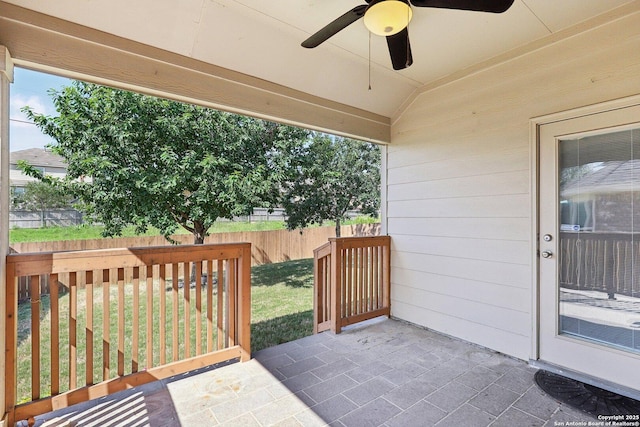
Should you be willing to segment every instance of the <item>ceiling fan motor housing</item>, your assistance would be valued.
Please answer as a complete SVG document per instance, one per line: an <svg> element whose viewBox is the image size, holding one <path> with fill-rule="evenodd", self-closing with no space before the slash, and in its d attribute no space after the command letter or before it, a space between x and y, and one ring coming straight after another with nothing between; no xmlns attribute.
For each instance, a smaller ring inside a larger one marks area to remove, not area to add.
<svg viewBox="0 0 640 427"><path fill-rule="evenodd" d="M412 17L412 11L410 6L408 0L372 0L364 14L364 23L368 30L374 34L381 36L390 36L398 33L407 27Z"/></svg>

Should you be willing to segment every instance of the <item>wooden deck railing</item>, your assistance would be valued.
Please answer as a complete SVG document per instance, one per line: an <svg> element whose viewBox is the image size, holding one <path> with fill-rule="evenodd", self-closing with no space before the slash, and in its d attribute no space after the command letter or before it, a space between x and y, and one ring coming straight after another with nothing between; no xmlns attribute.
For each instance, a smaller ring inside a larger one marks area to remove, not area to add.
<svg viewBox="0 0 640 427"><path fill-rule="evenodd" d="M249 360L250 356L250 284L251 248L249 243L211 245L190 245L8 255L7 260L7 324L6 405L12 422L152 381L231 359ZM28 277L32 288L31 295L39 295L41 275L49 279L51 295L32 298L26 303L18 305L17 284L20 277Z"/></svg>
<svg viewBox="0 0 640 427"><path fill-rule="evenodd" d="M336 333L340 333L342 327L383 315L390 316L390 236L377 236L375 237L359 237L333 238L327 243L314 251L314 334L330 329Z"/></svg>
<svg viewBox="0 0 640 427"><path fill-rule="evenodd" d="M561 286L581 290L595 290L613 294L632 295L636 296L640 294L640 238L640 234L634 233L620 233L562 232L559 251L559 274Z"/></svg>

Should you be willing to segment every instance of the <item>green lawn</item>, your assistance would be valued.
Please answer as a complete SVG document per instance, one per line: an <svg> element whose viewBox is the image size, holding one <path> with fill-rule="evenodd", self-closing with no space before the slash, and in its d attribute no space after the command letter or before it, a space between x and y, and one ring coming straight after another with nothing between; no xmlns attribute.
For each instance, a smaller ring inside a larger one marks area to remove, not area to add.
<svg viewBox="0 0 640 427"><path fill-rule="evenodd" d="M313 263L311 258L252 267L252 352L312 334L313 308ZM31 400L31 347L30 304L26 302L19 305L18 322L18 403ZM42 397L50 394L50 381L49 374L51 359L48 348L50 341L50 298L42 295L41 326L41 367ZM93 376L94 382L102 381L102 319L103 313L102 288L94 289L94 332L93 343L95 354ZM87 294L84 288L78 291L78 319L77 326L78 368L77 377L79 386L84 384L86 364L85 356L87 343L85 338L86 312L84 308ZM66 295L59 298L61 339L60 348L60 362L61 392L68 389L69 372L67 363L69 347L68 340L61 331L68 331L69 317L68 299ZM117 358L117 287L110 288L110 367L111 377L116 376ZM126 320L125 338L125 374L131 372L131 352L133 291L131 285L125 285L125 316ZM154 313L154 365L159 364L159 301L163 296L166 300L168 312L172 306L172 294L170 290L161 293L158 285L155 292L153 305ZM144 344L146 336L146 301L144 297L144 284L140 284L140 332L139 370L147 365ZM191 354L195 356L195 290L191 292ZM184 328L182 319L178 328L180 339L179 353L184 354ZM167 340L172 341L172 321L169 317L167 321ZM182 288L179 295L180 320L184 309ZM166 349L166 361L172 361L172 349L169 344ZM206 343L206 328L203 326L202 341Z"/></svg>
<svg viewBox="0 0 640 427"><path fill-rule="evenodd" d="M101 226L79 225L81 226L36 228L32 229L24 228L15 228L10 230L10 243L27 242L35 242L69 240L98 239L103 238L102 233L105 228ZM216 222L209 233L252 231L276 230L285 228L284 222L280 221L264 221L255 223L241 222ZM133 237L137 236L133 227L128 227L124 229L121 237ZM161 234L154 228L150 228L144 235L152 236ZM189 234L186 230L180 228L176 230L176 234Z"/></svg>
<svg viewBox="0 0 640 427"><path fill-rule="evenodd" d="M99 226L80 225L82 226L62 227L50 227L33 229L23 228L15 228L10 230L10 243L29 242L37 242L67 240L98 239L103 237L101 234L104 228ZM210 233L231 232L277 230L286 228L285 222L281 221L241 222L230 221L216 222L213 227L209 230ZM372 223L379 222L380 219L363 216L345 222L345 225L352 224ZM132 227L128 227L123 232L122 237L133 237L137 235ZM160 233L156 229L150 228L145 235L157 235ZM179 228L175 234L187 234L186 230ZM328 222L324 225L336 225L332 222Z"/></svg>

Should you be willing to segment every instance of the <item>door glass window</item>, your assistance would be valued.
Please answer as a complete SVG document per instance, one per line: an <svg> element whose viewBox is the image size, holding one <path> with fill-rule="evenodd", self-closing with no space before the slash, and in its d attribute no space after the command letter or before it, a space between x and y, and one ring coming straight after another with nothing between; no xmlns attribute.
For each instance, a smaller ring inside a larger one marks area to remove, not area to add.
<svg viewBox="0 0 640 427"><path fill-rule="evenodd" d="M558 149L559 161L559 200L558 213L560 225L558 263L559 284L558 331L560 335L567 335L634 352L640 353L640 128L636 128L580 138L560 140Z"/></svg>

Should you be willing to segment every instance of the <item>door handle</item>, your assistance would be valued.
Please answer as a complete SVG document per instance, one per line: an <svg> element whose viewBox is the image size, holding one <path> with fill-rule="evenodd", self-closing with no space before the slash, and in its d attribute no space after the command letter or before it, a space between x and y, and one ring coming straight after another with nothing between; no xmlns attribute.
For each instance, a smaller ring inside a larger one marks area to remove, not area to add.
<svg viewBox="0 0 640 427"><path fill-rule="evenodd" d="M544 258L551 258L553 254L550 250L546 250L542 252L541 255Z"/></svg>

